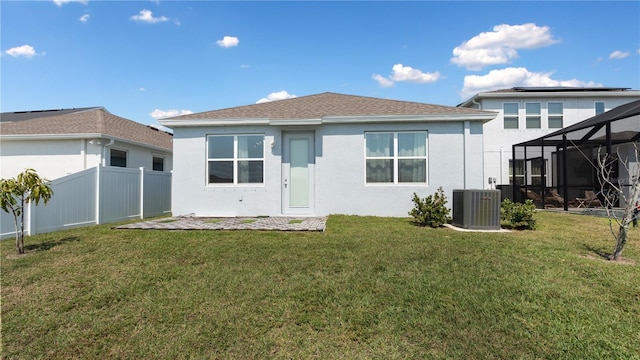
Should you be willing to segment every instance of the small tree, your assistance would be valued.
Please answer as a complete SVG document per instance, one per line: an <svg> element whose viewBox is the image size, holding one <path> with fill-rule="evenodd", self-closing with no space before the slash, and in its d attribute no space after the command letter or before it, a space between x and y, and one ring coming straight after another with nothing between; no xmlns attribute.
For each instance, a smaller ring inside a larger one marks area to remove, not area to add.
<svg viewBox="0 0 640 360"><path fill-rule="evenodd" d="M635 168L633 168L629 159L623 160L619 160L618 154L614 156L610 154L601 154L600 148L598 151L598 161L599 181L604 199L604 203L607 213L611 232L616 242L614 250L610 257L610 260L620 260L621 254L628 238L629 224L632 223L635 215L634 211L640 198L640 152L638 148L637 143L633 143L633 154L635 158ZM616 167L614 162L619 162L625 169L629 176L630 189L627 195L623 190L624 182L614 172ZM615 213L612 209L615 203L620 200L626 204L621 216ZM617 225L617 230L614 226L614 221Z"/></svg>
<svg viewBox="0 0 640 360"><path fill-rule="evenodd" d="M47 180L40 177L34 169L27 169L14 178L10 179L0 179L0 208L6 212L12 214L14 218L14 224L16 232L16 250L18 254L24 254L24 209L25 205L32 202L38 205L41 199L45 204L49 201L53 194L53 190L46 184Z"/></svg>

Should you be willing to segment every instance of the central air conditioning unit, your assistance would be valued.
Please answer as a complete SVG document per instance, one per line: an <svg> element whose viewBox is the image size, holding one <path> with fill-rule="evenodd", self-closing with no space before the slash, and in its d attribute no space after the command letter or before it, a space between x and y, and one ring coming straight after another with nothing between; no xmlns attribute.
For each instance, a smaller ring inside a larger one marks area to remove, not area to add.
<svg viewBox="0 0 640 360"><path fill-rule="evenodd" d="M466 229L481 230L500 230L501 190L453 190L453 214L452 225Z"/></svg>

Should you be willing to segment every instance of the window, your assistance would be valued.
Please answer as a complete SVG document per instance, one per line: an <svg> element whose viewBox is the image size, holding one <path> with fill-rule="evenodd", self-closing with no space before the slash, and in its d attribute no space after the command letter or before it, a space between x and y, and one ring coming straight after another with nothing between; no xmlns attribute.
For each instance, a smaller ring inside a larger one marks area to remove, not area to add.
<svg viewBox="0 0 640 360"><path fill-rule="evenodd" d="M524 160L515 160L516 168L515 169L515 183L518 185L524 185ZM514 160L509 160L509 182L512 186L514 184L513 167L513 162Z"/></svg>
<svg viewBox="0 0 640 360"><path fill-rule="evenodd" d="M548 128L563 128L563 103L559 102L550 102L547 104L548 110Z"/></svg>
<svg viewBox="0 0 640 360"><path fill-rule="evenodd" d="M542 170L540 165L542 164L541 159L531 159L531 186L542 186L541 175ZM544 177L546 185L546 181L548 173L547 168L547 158L544 161L545 172Z"/></svg>
<svg viewBox="0 0 640 360"><path fill-rule="evenodd" d="M597 101L596 103L595 101L595 115L598 115L605 112L605 102L601 101Z"/></svg>
<svg viewBox="0 0 640 360"><path fill-rule="evenodd" d="M152 165L152 169L155 171L164 171L164 158L160 157L156 157L154 156L152 161L153 161Z"/></svg>
<svg viewBox="0 0 640 360"><path fill-rule="evenodd" d="M391 184L406 183L427 183L427 132L371 132L365 134L365 151L366 183L387 183Z"/></svg>
<svg viewBox="0 0 640 360"><path fill-rule="evenodd" d="M503 113L504 129L519 129L519 103L503 103Z"/></svg>
<svg viewBox="0 0 640 360"><path fill-rule="evenodd" d="M525 103L526 115L526 128L531 129L537 128L541 128L541 103Z"/></svg>
<svg viewBox="0 0 640 360"><path fill-rule="evenodd" d="M127 152L122 150L110 149L110 166L122 167L126 167L127 165Z"/></svg>
<svg viewBox="0 0 640 360"><path fill-rule="evenodd" d="M207 142L207 168L208 184L262 184L264 180L264 135L213 135L208 137Z"/></svg>

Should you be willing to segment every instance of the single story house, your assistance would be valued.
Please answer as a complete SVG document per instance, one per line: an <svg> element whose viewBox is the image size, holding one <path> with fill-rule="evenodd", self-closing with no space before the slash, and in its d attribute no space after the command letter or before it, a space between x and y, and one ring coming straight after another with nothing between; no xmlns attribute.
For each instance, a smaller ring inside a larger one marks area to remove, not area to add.
<svg viewBox="0 0 640 360"><path fill-rule="evenodd" d="M0 114L0 178L12 178L27 168L34 168L42 177L52 180L99 165L138 168L168 172L172 170L172 134L112 114L102 107L87 107L70 109L6 112Z"/></svg>
<svg viewBox="0 0 640 360"><path fill-rule="evenodd" d="M473 109L332 93L323 93L307 96L191 114L160 120L161 124L174 130L174 170L172 188L172 211L174 216L259 216L351 214L357 215L406 216L413 206L412 196L415 191L422 198L442 187L450 200L454 189L483 189L483 123L493 119L496 113Z"/></svg>

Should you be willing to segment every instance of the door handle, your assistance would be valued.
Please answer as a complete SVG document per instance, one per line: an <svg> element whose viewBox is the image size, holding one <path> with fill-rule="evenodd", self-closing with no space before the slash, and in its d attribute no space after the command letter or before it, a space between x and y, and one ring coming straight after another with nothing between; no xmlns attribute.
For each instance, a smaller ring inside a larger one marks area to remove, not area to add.
<svg viewBox="0 0 640 360"><path fill-rule="evenodd" d="M283 184L286 189L288 184L287 182L287 179L284 179L284 184Z"/></svg>

